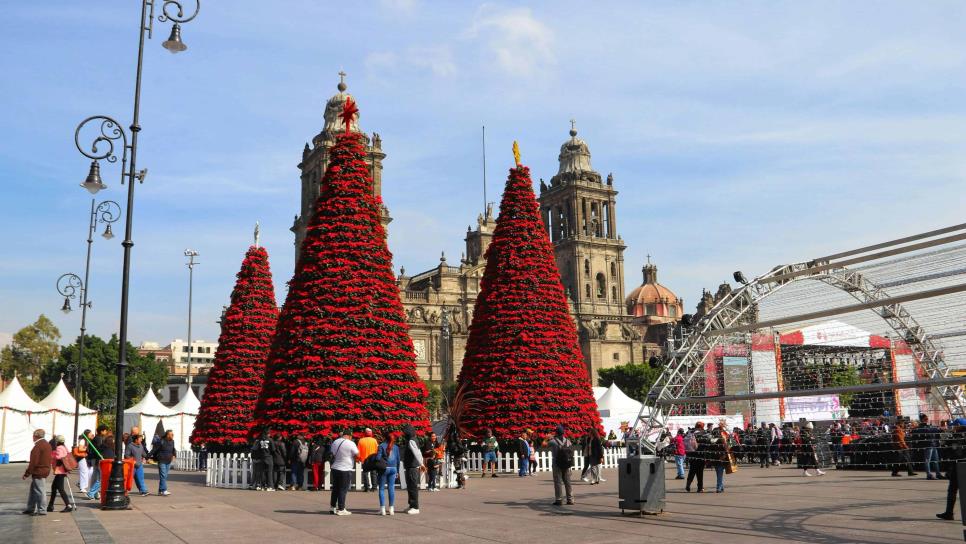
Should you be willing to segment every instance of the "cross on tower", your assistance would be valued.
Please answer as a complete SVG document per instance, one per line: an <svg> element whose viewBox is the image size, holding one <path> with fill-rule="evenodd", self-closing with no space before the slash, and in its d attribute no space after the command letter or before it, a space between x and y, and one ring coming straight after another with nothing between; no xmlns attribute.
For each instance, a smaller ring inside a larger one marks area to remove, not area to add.
<svg viewBox="0 0 966 544"><path fill-rule="evenodd" d="M575 130L575 120L573 119L570 120L571 125L571 129L574 130Z"/></svg>
<svg viewBox="0 0 966 544"><path fill-rule="evenodd" d="M339 73L338 71L338 74L340 78L340 83L343 84L344 84L344 79L347 74L343 71L341 69Z"/></svg>
<svg viewBox="0 0 966 544"><path fill-rule="evenodd" d="M650 265L651 263L651 255L649 254L646 255L647 259L647 264Z"/></svg>

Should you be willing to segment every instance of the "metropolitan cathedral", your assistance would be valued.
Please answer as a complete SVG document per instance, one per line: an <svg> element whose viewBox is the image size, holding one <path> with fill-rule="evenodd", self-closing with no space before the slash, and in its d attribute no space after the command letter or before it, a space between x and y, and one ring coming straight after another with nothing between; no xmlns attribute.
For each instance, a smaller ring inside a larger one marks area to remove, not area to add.
<svg viewBox="0 0 966 544"><path fill-rule="evenodd" d="M624 364L647 362L651 356L660 354L669 328L681 318L684 302L657 281L657 267L649 262L644 265L642 283L625 298L624 242L618 231L614 177L610 174L605 178L592 168L589 148L571 123L570 137L560 147L558 172L547 183L541 178L539 200L543 223L554 246L555 256L592 383L596 385L598 370ZM423 379L438 384L454 382L460 372L475 304L486 262L484 256L497 224L492 204L465 231L465 250L458 263L451 264L442 253L436 266L411 275L400 266L397 283L417 356L418 372ZM343 73L337 91L326 103L323 128L303 150L301 164L301 211L290 230L295 234L296 261L314 202L320 194L320 185L337 132L346 130L340 114L347 96ZM384 152L379 134L364 135L374 194L381 197ZM382 207L382 223L387 229L391 219L388 207ZM361 134L357 113L349 129Z"/></svg>

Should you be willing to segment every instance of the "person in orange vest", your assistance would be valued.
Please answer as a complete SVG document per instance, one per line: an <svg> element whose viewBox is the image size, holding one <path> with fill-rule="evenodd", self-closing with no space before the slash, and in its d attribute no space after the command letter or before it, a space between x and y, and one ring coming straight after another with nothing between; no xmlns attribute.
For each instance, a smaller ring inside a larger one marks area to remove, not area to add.
<svg viewBox="0 0 966 544"><path fill-rule="evenodd" d="M376 453L378 449L378 441L374 438L372 429L366 428L364 432L366 434L358 441L358 447L359 453L356 459L360 462L364 462L370 456ZM363 492L376 491L378 485L377 474L373 471L363 471Z"/></svg>

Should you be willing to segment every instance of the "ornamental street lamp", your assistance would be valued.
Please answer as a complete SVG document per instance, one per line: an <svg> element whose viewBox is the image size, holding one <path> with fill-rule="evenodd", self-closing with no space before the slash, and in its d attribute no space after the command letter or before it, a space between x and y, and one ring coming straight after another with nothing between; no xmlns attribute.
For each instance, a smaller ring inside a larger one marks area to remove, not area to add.
<svg viewBox="0 0 966 544"><path fill-rule="evenodd" d="M89 174L82 185L92 193L105 187L100 178L99 160L104 159L112 163L117 161L114 147L115 143L123 144L121 148L121 184L128 182L122 273L121 302L119 325L119 356L116 368L117 384L115 435L115 455L103 508L108 510L129 509L129 498L125 494L122 457L123 449L122 441L125 398L124 393L127 358L128 309L131 259L134 193L135 179L143 183L147 170L137 171L136 163L138 145L141 81L145 38L152 38L155 3L163 2L158 21L163 22L170 20L174 23L170 37L161 45L173 53L186 50L186 46L181 39L180 24L190 21L196 17L200 8L200 0L194 0L195 9L190 13L184 9L185 0L142 0L132 122L130 126L130 141L118 122L108 116L93 116L82 121L75 131L75 143L82 154L92 160ZM99 126L99 131L88 150L80 145L80 131L88 124Z"/></svg>
<svg viewBox="0 0 966 544"><path fill-rule="evenodd" d="M111 228L111 223L116 222L120 217L120 207L116 202L108 200L97 204L92 198L87 243L87 248L84 278L82 282L78 277L76 282L80 284L80 304L82 312L81 317L79 346L77 362L71 366L74 373L74 384L75 407L73 442L77 446L78 435L80 395L80 390L82 386L81 375L85 342L86 324L86 314L92 303L88 299L91 252L94 232L98 223L105 223L106 227L102 235L105 239L109 240L114 237ZM58 283L58 289L65 298L62 310L65 314L70 312L70 298L61 289L60 281L73 274L62 276Z"/></svg>

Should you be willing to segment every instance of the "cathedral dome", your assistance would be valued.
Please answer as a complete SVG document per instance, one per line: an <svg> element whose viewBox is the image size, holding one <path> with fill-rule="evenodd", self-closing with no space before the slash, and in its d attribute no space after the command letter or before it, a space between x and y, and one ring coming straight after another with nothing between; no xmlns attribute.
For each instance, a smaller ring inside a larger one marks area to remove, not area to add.
<svg viewBox="0 0 966 544"><path fill-rule="evenodd" d="M560 149L558 174L569 173L590 172L593 170L591 164L591 156L588 145L581 139L577 138L577 132L572 121L572 127L570 131L571 138L562 144Z"/></svg>
<svg viewBox="0 0 966 544"><path fill-rule="evenodd" d="M648 262L643 268L644 283L629 294L625 301L629 314L638 318L644 318L653 323L665 323L678 321L683 313L683 302L669 289L657 282L657 266Z"/></svg>
<svg viewBox="0 0 966 544"><path fill-rule="evenodd" d="M327 101L324 116L324 132L331 134L345 131L345 124L341 116L346 99L352 96L344 91L348 88L344 81L345 73L340 71L340 81L337 86L338 92ZM350 130L354 132L361 132L358 124L359 114L355 112L351 125Z"/></svg>

